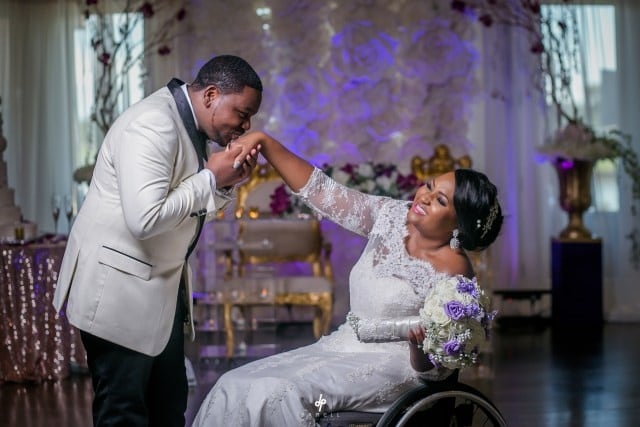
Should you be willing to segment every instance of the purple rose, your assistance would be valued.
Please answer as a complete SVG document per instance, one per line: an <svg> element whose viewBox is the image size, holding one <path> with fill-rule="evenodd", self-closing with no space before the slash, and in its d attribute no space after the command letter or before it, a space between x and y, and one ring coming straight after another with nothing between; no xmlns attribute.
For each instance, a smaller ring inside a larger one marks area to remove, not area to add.
<svg viewBox="0 0 640 427"><path fill-rule="evenodd" d="M444 306L445 313L453 320L459 320L465 316L465 305L457 301L453 300L446 303Z"/></svg>
<svg viewBox="0 0 640 427"><path fill-rule="evenodd" d="M456 339L452 339L444 344L443 347L444 352L448 355L450 355L457 356L461 351L461 346L460 342Z"/></svg>
<svg viewBox="0 0 640 427"><path fill-rule="evenodd" d="M479 295L479 293L474 280L469 281L465 281L465 279L459 276L458 283L456 286L456 290L460 293L466 293L471 295L477 299Z"/></svg>
<svg viewBox="0 0 640 427"><path fill-rule="evenodd" d="M460 293L467 293L471 294L473 292L475 288L473 282L469 281L469 282L464 281L463 279L459 279L459 281L456 286L456 290Z"/></svg>
<svg viewBox="0 0 640 427"><path fill-rule="evenodd" d="M470 303L472 304L467 305L464 307L465 315L468 317L474 318L480 314L481 313L481 309L478 304L474 303Z"/></svg>

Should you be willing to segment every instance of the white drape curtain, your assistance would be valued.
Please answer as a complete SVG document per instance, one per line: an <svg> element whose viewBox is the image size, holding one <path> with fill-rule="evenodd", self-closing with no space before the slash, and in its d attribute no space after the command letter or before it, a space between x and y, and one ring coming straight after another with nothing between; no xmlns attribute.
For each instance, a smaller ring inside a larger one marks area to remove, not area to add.
<svg viewBox="0 0 640 427"><path fill-rule="evenodd" d="M554 194L553 172L550 166L536 162L535 149L544 139L545 130L543 101L539 93L530 89L535 65L527 41L522 32L517 29L505 27L483 28L479 38L479 45L483 59L480 74L483 95L475 107L472 139L479 143L478 152L471 153L473 157L481 160L483 168L498 186L505 219L501 235L489 252L494 288L506 289L549 288L549 251L550 239L561 220L560 213Z"/></svg>
<svg viewBox="0 0 640 427"><path fill-rule="evenodd" d="M620 215L607 218L607 228L610 232L609 258L604 260L611 266L611 271L606 271L607 277L607 301L610 307L609 316L610 320L631 321L640 321L640 271L632 268L628 261L629 241L625 237L633 227L640 227L640 212L635 216L630 215L630 202L629 198L631 183L628 177L623 174L620 178ZM616 19L617 59L618 65L618 94L619 128L633 136L633 142L636 152L640 152L640 121L638 116L640 111L640 82L638 76L640 68L640 52L637 42L640 38L640 3L634 0L620 0L617 2Z"/></svg>
<svg viewBox="0 0 640 427"><path fill-rule="evenodd" d="M74 75L74 30L82 17L77 3L66 0L41 0L25 2L16 0L0 0L0 89L4 121L3 132L8 141L8 147L4 154L4 159L8 165L9 185L15 189L16 204L21 206L24 218L38 223L39 232L50 232L54 229L50 206L51 194L71 194L73 188L71 173L74 163L74 146L77 142L75 114L68 113L75 111L76 82ZM66 220L62 213L59 223L59 231L66 231Z"/></svg>

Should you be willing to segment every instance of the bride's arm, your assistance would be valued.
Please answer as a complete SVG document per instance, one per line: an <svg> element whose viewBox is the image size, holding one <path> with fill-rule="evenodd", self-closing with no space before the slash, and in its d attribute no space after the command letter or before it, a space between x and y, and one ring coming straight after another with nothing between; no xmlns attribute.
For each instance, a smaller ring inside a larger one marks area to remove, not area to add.
<svg viewBox="0 0 640 427"><path fill-rule="evenodd" d="M237 143L260 144L262 154L280 175L288 186L307 203L319 213L342 226L361 235L367 235L374 223L375 217L381 206L387 199L377 196L368 195L346 187L338 183L308 162L290 151L277 140L262 132L253 132L238 138Z"/></svg>
<svg viewBox="0 0 640 427"><path fill-rule="evenodd" d="M410 362L413 369L419 372L424 372L433 369L434 366L429 359L428 355L424 353L422 346L425 338L425 333L423 327L419 325L413 328L409 329L407 339L408 337L410 352Z"/></svg>

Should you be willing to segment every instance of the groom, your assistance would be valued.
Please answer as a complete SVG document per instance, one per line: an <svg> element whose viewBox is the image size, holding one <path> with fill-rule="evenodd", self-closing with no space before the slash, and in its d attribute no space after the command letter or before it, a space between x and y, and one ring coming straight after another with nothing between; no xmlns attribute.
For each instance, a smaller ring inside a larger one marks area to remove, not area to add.
<svg viewBox="0 0 640 427"><path fill-rule="evenodd" d="M191 274L186 260L196 243L205 216L223 208L231 200L233 185L248 177L257 160L257 148L245 143L231 142L250 128L250 119L258 112L262 95L262 82L251 66L239 57L224 55L213 58L200 69L194 82L188 86L176 79L121 114L109 130L100 149L89 190L71 231L56 287L54 306L59 312L67 300L66 314L71 324L80 328L94 387L93 418L94 426L111 425L142 426L153 425L184 426L188 389L184 361L184 330L194 337ZM207 155L207 138L228 149Z"/></svg>

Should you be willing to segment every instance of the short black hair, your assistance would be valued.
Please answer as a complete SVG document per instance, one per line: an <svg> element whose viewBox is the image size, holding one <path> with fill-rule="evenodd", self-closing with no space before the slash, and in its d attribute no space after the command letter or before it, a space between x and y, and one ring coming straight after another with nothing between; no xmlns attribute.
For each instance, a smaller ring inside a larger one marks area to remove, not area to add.
<svg viewBox="0 0 640 427"><path fill-rule="evenodd" d="M247 86L262 92L263 88L261 80L253 68L243 59L239 57L231 55L221 55L212 58L201 67L195 79L191 85L197 90L201 90L210 85L214 85L224 94L241 92L245 86Z"/></svg>
<svg viewBox="0 0 640 427"><path fill-rule="evenodd" d="M458 237L461 247L468 251L481 250L489 246L498 237L503 221L502 210L497 198L498 192L497 188L488 178L485 174L474 170L461 168L455 170L454 207L456 211L459 233Z"/></svg>

